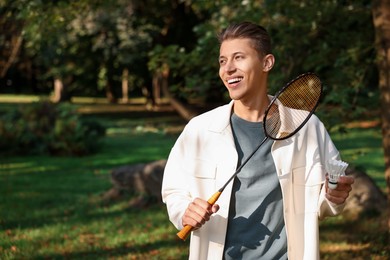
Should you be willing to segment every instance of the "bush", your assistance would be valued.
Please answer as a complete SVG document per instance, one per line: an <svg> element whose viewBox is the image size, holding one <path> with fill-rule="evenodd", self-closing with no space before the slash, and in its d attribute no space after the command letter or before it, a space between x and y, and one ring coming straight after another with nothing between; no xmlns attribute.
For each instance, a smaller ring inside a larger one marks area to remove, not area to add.
<svg viewBox="0 0 390 260"><path fill-rule="evenodd" d="M0 122L0 153L5 154L16 154L23 155L30 154L69 155L85 155L94 152L99 148L100 140L105 134L105 129L102 125L95 121L86 121L78 114L74 106L67 104L55 104L48 102L38 102L31 105L20 107L3 115Z"/></svg>

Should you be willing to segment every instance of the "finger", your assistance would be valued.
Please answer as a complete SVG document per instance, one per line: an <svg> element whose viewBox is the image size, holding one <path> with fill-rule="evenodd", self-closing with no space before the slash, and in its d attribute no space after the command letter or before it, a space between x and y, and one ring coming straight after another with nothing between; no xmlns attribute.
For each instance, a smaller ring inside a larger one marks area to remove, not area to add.
<svg viewBox="0 0 390 260"><path fill-rule="evenodd" d="M344 198L348 197L349 193L349 191L345 189L342 189L338 183L338 187L335 189L330 189L327 191L327 195L328 194L334 197L340 197Z"/></svg>
<svg viewBox="0 0 390 260"><path fill-rule="evenodd" d="M326 198L332 202L337 204L341 204L345 202L349 195L349 193L350 189L342 189L338 183L338 187L335 189L328 189L326 194Z"/></svg>
<svg viewBox="0 0 390 260"><path fill-rule="evenodd" d="M339 182L338 182L337 186L335 190L338 191L342 191L347 193L348 195L352 190L353 179L352 178L352 182L351 184L351 179L350 179L346 181L344 180L346 179L344 179Z"/></svg>
<svg viewBox="0 0 390 260"><path fill-rule="evenodd" d="M339 205L344 203L346 199L342 197L333 196L329 194L326 194L326 198L333 203Z"/></svg>
<svg viewBox="0 0 390 260"><path fill-rule="evenodd" d="M200 198L196 198L193 200L193 204L194 203L205 208L210 206L210 204L205 200Z"/></svg>
<svg viewBox="0 0 390 260"><path fill-rule="evenodd" d="M348 184L350 185L354 183L354 178L351 176L340 176L339 180L337 181L340 183L344 184Z"/></svg>
<svg viewBox="0 0 390 260"><path fill-rule="evenodd" d="M201 227L204 223L210 219L210 215L213 213L211 209L211 206L205 201L201 199L195 199L194 201L190 203L183 217L182 221L184 226L186 225L190 225L194 227Z"/></svg>
<svg viewBox="0 0 390 260"><path fill-rule="evenodd" d="M205 200L199 198L195 198L197 199L194 199L193 203L199 207L204 209L206 211L212 213L211 210L212 206Z"/></svg>
<svg viewBox="0 0 390 260"><path fill-rule="evenodd" d="M190 209L195 211L193 212L200 217L196 219L200 220L198 219L201 218L201 221L203 225L205 221L208 221L212 212L211 213L211 209L209 210L202 207L197 206Z"/></svg>
<svg viewBox="0 0 390 260"><path fill-rule="evenodd" d="M182 219L183 226L189 225L195 228L199 228L200 227L205 223L205 219L197 213L197 209L192 206L190 206L186 211Z"/></svg>

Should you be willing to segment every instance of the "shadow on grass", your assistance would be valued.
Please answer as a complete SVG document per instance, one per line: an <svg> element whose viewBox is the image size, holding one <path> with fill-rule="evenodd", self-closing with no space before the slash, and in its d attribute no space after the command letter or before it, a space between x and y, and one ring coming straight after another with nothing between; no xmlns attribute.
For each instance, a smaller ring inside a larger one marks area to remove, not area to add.
<svg viewBox="0 0 390 260"><path fill-rule="evenodd" d="M0 238L0 258L7 256L14 259L187 259L188 242L177 241L164 207L160 205L149 208L144 211L126 208L124 200L104 205L100 200L100 195L112 187L109 181L109 172L112 168L123 165L160 159L166 157L176 137L160 134L138 134L131 132L127 135L116 134L107 137L103 150L95 155L79 158L22 157L0 158ZM386 253L388 242L385 238L385 229L380 225L377 217L353 222L341 221L330 221L321 226L322 259L390 259L389 253ZM358 129L347 136L341 135L335 140L346 150L358 155L358 160L364 159L364 166L379 171L381 164L362 156L377 148L381 140L376 130L362 131ZM144 114L134 115L131 122L122 117L112 118L112 114L101 119L109 126L120 130L144 125ZM151 124L157 128L169 122L156 116ZM20 251L11 252L12 246Z"/></svg>
<svg viewBox="0 0 390 260"><path fill-rule="evenodd" d="M112 211L117 205L111 202L107 209L112 209L108 212L94 212L88 213L76 211L69 213L65 220L63 215L49 216L38 218L25 218L24 220L8 221L4 224L5 229L3 233L13 237L11 242L0 242L0 252L11 245L15 248L22 249L28 243L28 250L35 250L29 254L28 259L142 259L187 259L188 241L184 243L176 237L174 232L171 232L170 224L165 214L165 206L160 204L149 207L145 210L125 207L121 206ZM32 237L28 235L16 235L30 232L29 228L41 231ZM12 253L15 258L23 258L28 253L20 251ZM47 251L41 250L51 244L51 249ZM50 231L50 226L61 227ZM111 243L112 238L119 241ZM120 200L117 204L124 203Z"/></svg>
<svg viewBox="0 0 390 260"><path fill-rule="evenodd" d="M82 251L59 254L52 254L38 255L37 258L50 259L101 259L103 258L108 259L114 257L126 257L123 259L161 259L161 251L168 248L176 247L180 241L175 240L159 240L141 245L124 244L118 247L110 248L102 248L86 250ZM164 259L186 259L189 257L185 254L179 255L164 256ZM188 246L183 244L183 249Z"/></svg>
<svg viewBox="0 0 390 260"><path fill-rule="evenodd" d="M339 217L334 219L330 218L321 223L320 230L321 252L321 259L343 259L390 259L390 255L389 232L386 224L387 222L387 215L385 212L380 215L364 216L356 220L349 220Z"/></svg>

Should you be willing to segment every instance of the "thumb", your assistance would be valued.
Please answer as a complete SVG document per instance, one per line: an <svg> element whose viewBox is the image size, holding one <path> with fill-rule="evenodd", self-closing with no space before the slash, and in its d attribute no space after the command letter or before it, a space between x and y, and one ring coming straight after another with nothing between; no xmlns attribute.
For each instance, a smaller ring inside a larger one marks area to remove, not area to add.
<svg viewBox="0 0 390 260"><path fill-rule="evenodd" d="M211 209L213 213L216 213L219 209L220 208L218 204L214 204L212 207L212 209Z"/></svg>

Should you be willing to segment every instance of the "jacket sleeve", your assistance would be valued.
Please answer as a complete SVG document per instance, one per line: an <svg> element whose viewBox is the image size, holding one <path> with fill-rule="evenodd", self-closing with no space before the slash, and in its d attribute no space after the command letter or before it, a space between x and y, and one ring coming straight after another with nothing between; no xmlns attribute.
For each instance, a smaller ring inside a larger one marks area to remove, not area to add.
<svg viewBox="0 0 390 260"><path fill-rule="evenodd" d="M326 199L325 194L325 185L323 185L320 196L319 201L320 199L319 219L322 220L326 218L326 217L339 215L343 210L345 206L345 203L338 205L339 204L335 204Z"/></svg>
<svg viewBox="0 0 390 260"><path fill-rule="evenodd" d="M177 140L171 151L164 171L164 175L162 185L162 199L164 203L166 203L168 214L170 220L177 229L183 229L182 221L182 217L189 204L192 200L191 196L189 192L188 183L188 178L185 177L186 172L183 167L185 167L185 151L184 146L187 133L185 129L184 130Z"/></svg>
<svg viewBox="0 0 390 260"><path fill-rule="evenodd" d="M337 204L330 202L325 196L326 192L325 181L322 186L319 198L319 204L318 202L319 207L318 214L320 220L321 220L329 216L335 216L340 214L343 210L345 206L345 203L341 204ZM320 135L322 140L323 146L323 161L322 163L324 167L324 174L326 174L326 169L325 165L327 164L329 160L333 159L334 160L340 160L340 156L339 152L335 146L328 133L321 122L317 130L321 133Z"/></svg>

